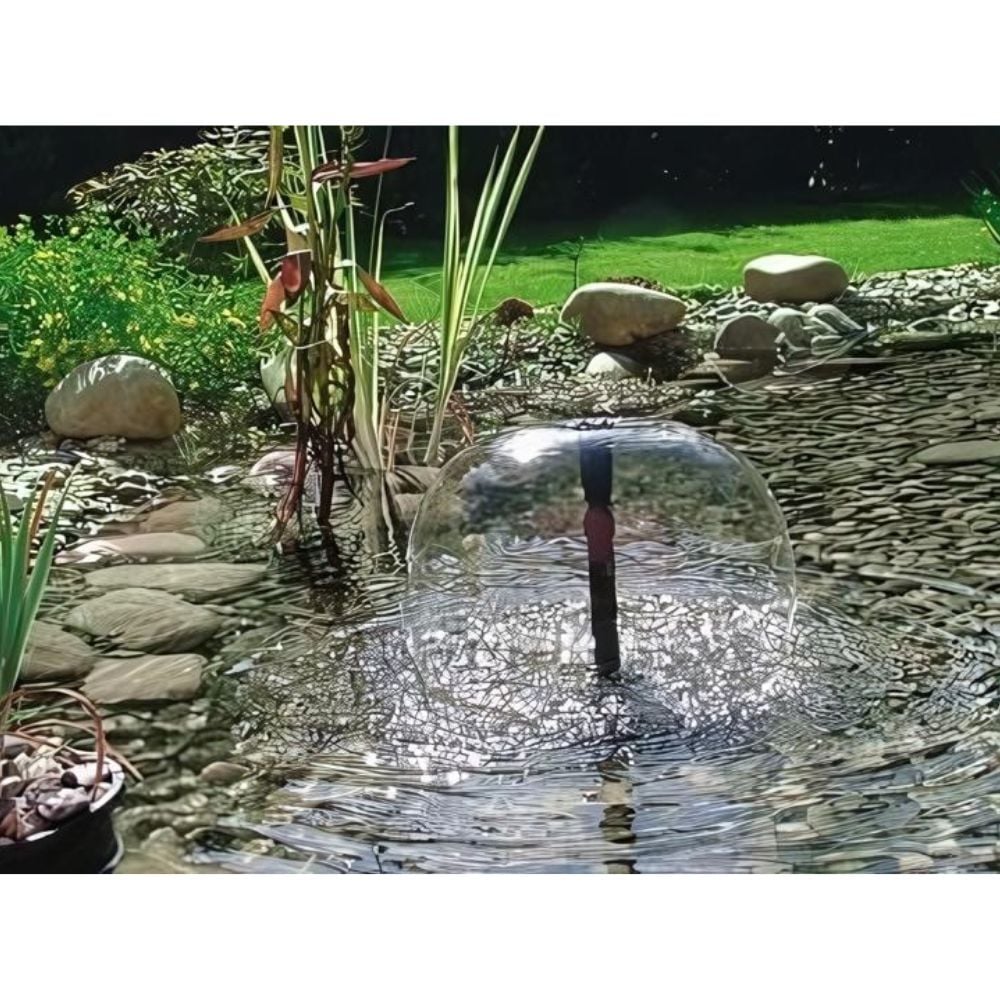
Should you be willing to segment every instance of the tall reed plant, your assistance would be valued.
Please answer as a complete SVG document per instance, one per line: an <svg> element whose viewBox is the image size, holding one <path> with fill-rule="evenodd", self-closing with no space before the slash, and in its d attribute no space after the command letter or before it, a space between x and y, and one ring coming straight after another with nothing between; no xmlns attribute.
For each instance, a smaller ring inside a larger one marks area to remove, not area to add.
<svg viewBox="0 0 1000 1000"><path fill-rule="evenodd" d="M341 127L337 155L331 158L322 126L272 127L268 152L267 189L263 211L250 218L227 225L201 238L204 243L243 239L267 283L258 323L263 334L276 327L289 352L284 386L298 427L295 461L289 489L278 508L278 527L282 527L300 508L309 465L318 471L317 519L328 524L335 478L344 474L345 455L350 450L363 468L380 470L385 465L383 442L384 411L378 380L379 364L380 312L404 322L402 311L377 278L358 263L359 240L356 223L355 183L405 166L412 158L387 158L364 162L353 157L360 136L357 130ZM278 224L284 226L287 251L272 273L254 246L253 237Z"/></svg>
<svg viewBox="0 0 1000 1000"><path fill-rule="evenodd" d="M465 247L462 246L462 228L459 198L459 138L457 125L448 128L444 241L441 284L439 364L431 430L425 457L427 465L439 461L443 424L466 348L480 320L484 292L499 251L511 223L541 142L544 126L537 127L532 141L515 174L515 165L520 129L516 128L500 164L495 153L482 188Z"/></svg>

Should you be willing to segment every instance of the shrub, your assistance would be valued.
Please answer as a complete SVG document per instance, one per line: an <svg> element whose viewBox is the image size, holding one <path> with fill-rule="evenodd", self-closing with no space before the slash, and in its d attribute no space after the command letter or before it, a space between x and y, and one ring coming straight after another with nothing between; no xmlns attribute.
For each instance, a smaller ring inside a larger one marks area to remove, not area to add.
<svg viewBox="0 0 1000 1000"><path fill-rule="evenodd" d="M15 407L26 424L35 422L46 392L73 367L103 354L118 352L138 354L163 365L171 374L179 392L195 399L214 399L236 385L256 377L258 338L255 324L261 285L255 282L229 288L216 278L191 274L182 265L158 259L156 243L149 239L131 239L106 227L82 227L69 222L51 222L40 238L26 220L10 229L0 228L0 375L7 417Z"/></svg>
<svg viewBox="0 0 1000 1000"><path fill-rule="evenodd" d="M224 127L202 133L203 142L187 147L147 152L134 162L123 163L71 189L69 196L78 209L78 219L85 224L106 220L114 228L131 237L148 235L157 240L164 255L180 259L196 271L227 275L252 273L238 244L234 255L219 247L196 246L197 237L221 221L235 215L243 219L257 211L267 187L266 165L268 129Z"/></svg>

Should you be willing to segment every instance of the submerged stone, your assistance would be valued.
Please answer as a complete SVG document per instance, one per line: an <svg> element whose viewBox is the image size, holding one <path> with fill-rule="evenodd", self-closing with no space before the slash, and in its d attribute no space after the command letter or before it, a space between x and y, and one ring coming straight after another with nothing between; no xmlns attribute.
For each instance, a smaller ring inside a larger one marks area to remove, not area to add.
<svg viewBox="0 0 1000 1000"><path fill-rule="evenodd" d="M201 685L205 658L194 654L179 655L148 655L129 658L102 659L89 675L82 690L87 697L98 703L109 704L133 701L172 701L189 700L196 695Z"/></svg>
<svg viewBox="0 0 1000 1000"><path fill-rule="evenodd" d="M714 351L724 358L743 360L769 359L773 362L777 356L777 342L782 331L776 326L756 316L747 314L737 316L723 324L716 337L714 344Z"/></svg>
<svg viewBox="0 0 1000 1000"><path fill-rule="evenodd" d="M224 622L220 616L160 590L137 588L125 588L84 602L71 610L66 619L68 625L93 635L108 638L125 648L151 652L184 652L197 648L213 636Z"/></svg>
<svg viewBox="0 0 1000 1000"><path fill-rule="evenodd" d="M80 638L54 624L43 621L37 621L33 624L20 679L31 683L73 679L85 676L99 659L96 651Z"/></svg>
<svg viewBox="0 0 1000 1000"><path fill-rule="evenodd" d="M590 376L617 381L625 379L642 377L645 372L644 368L640 363L625 355L611 352L600 352L592 357L586 366L585 374Z"/></svg>
<svg viewBox="0 0 1000 1000"><path fill-rule="evenodd" d="M86 540L61 553L56 562L65 563L82 562L89 563L108 562L127 559L136 560L158 560L196 557L207 549L204 541L194 535L173 531L161 531L128 535L104 537Z"/></svg>
<svg viewBox="0 0 1000 1000"><path fill-rule="evenodd" d="M266 575L267 566L259 564L245 563L197 562L180 564L135 564L110 567L89 572L85 580L90 588L108 590L136 587L163 590L197 601L208 600L225 595L258 582Z"/></svg>

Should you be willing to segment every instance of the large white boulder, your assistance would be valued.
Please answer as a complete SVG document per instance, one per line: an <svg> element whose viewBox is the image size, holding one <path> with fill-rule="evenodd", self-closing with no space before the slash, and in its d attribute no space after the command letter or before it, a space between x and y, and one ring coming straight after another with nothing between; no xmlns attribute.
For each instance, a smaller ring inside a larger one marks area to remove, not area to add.
<svg viewBox="0 0 1000 1000"><path fill-rule="evenodd" d="M810 255L774 254L754 259L745 266L743 275L745 292L753 299L763 302L787 303L828 302L840 296L848 287L848 277L842 266L828 258Z"/></svg>
<svg viewBox="0 0 1000 1000"><path fill-rule="evenodd" d="M181 428L181 412L178 397L168 377L149 360L131 355L108 355L75 367L53 390L46 399L45 414L50 428L60 436L81 439L110 436L141 440L157 440L171 437Z"/></svg>
<svg viewBox="0 0 1000 1000"><path fill-rule="evenodd" d="M682 322L686 309L683 300L669 294L626 284L599 282L584 285L575 290L562 308L561 321L578 320L583 333L595 343L603 346L622 347L656 334L676 329Z"/></svg>

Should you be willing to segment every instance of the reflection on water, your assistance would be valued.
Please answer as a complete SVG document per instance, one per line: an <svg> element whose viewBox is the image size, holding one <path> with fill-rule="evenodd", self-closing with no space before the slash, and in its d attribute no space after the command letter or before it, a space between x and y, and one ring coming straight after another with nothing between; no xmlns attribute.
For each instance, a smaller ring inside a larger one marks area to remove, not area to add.
<svg viewBox="0 0 1000 1000"><path fill-rule="evenodd" d="M804 604L798 622L805 655L783 660L785 691L771 681L777 664L756 672L750 668L763 648L747 629L743 672L732 670L717 685L696 649L629 668L616 680L600 679L592 670L585 626L579 660L554 674L524 665L517 671L471 670L450 640L416 662L396 620L388 620L339 638L302 636L245 681L244 709L259 725L249 744L270 749L288 779L262 815L231 818L234 825L268 836L303 858L319 859L338 870L723 871L822 870L835 861L846 833L892 841L892 833L915 809L949 790L912 771L895 773L894 762L929 744L981 760L985 747L969 737L972 718L991 719L992 708L971 692L987 666L959 648L872 630ZM905 719L886 709L884 694L933 657L944 685L912 700ZM702 631L698 615L671 620L669 630L682 646Z"/></svg>

